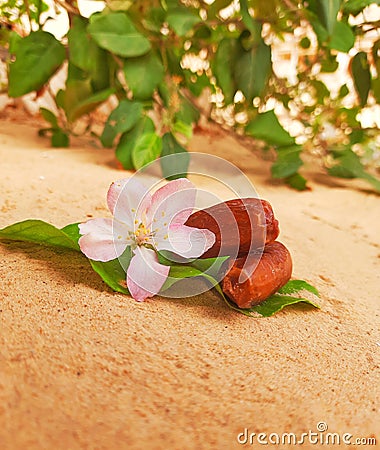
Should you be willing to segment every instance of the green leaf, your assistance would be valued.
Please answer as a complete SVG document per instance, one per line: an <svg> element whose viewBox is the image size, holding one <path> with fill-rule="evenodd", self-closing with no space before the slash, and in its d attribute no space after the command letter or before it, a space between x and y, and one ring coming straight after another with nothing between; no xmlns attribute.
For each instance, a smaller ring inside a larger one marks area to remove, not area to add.
<svg viewBox="0 0 380 450"><path fill-rule="evenodd" d="M195 24L201 22L201 18L197 15L187 8L176 8L178 9L171 10L168 14L166 19L169 25L175 32L179 36L185 36L193 28Z"/></svg>
<svg viewBox="0 0 380 450"><path fill-rule="evenodd" d="M285 181L289 186L297 190L302 191L307 189L307 180L302 176L298 173L296 173L286 178Z"/></svg>
<svg viewBox="0 0 380 450"><path fill-rule="evenodd" d="M264 40L261 38L258 44L253 45L251 49L247 51L241 48L236 57L236 61L234 67L234 76L236 88L241 90L249 103L252 102L253 98L261 96L266 84L272 69L271 54L271 47L265 44Z"/></svg>
<svg viewBox="0 0 380 450"><path fill-rule="evenodd" d="M329 55L327 55L327 58L322 60L321 63L321 72L331 73L335 72L338 68L339 65L337 60L335 56Z"/></svg>
<svg viewBox="0 0 380 450"><path fill-rule="evenodd" d="M318 290L313 286L302 280L290 280L287 284L280 289L277 293L271 296L262 303L251 308L245 309L239 308L228 299L225 299L228 305L234 309L246 315L251 316L253 312L265 317L269 317L280 311L288 306L299 303L306 303L314 307L320 309L319 305L314 302L314 300L301 296L292 296L288 294L296 294L304 292L309 292L316 296L319 296Z"/></svg>
<svg viewBox="0 0 380 450"><path fill-rule="evenodd" d="M94 91L99 91L108 88L110 84L110 77L112 66L112 61L106 51L100 48L90 36L87 32L88 20L79 16L74 16L71 27L68 33L69 58L70 64L79 68L85 72L85 78L89 77Z"/></svg>
<svg viewBox="0 0 380 450"><path fill-rule="evenodd" d="M53 129L52 133L51 140L52 147L59 148L64 148L69 147L70 142L68 134L59 128L57 129Z"/></svg>
<svg viewBox="0 0 380 450"><path fill-rule="evenodd" d="M376 3L376 0L348 0L344 2L343 3L343 12L348 15L351 14L356 17L363 9L371 4L372 4ZM377 0L378 4L379 4L378 0Z"/></svg>
<svg viewBox="0 0 380 450"><path fill-rule="evenodd" d="M336 21L334 28L327 46L331 49L334 49L341 52L347 53L353 46L355 42L355 36L349 24L341 21Z"/></svg>
<svg viewBox="0 0 380 450"><path fill-rule="evenodd" d="M68 109L68 102L66 99L65 101L67 117L68 117L69 121L73 122L82 116L92 111L98 107L102 103L108 99L114 92L114 88L109 88L91 95L76 104L70 106L70 109Z"/></svg>
<svg viewBox="0 0 380 450"><path fill-rule="evenodd" d="M317 289L313 286L303 280L289 280L283 287L279 289L278 293L287 295L297 293L301 291L305 290L319 297L320 295Z"/></svg>
<svg viewBox="0 0 380 450"><path fill-rule="evenodd" d="M241 0L239 1L240 5L240 9L242 18L244 24L251 33L252 35L256 36L256 37L261 35L261 25L258 24L255 19L251 16L249 12L248 1L246 0Z"/></svg>
<svg viewBox="0 0 380 450"><path fill-rule="evenodd" d="M332 167L327 170L330 175L345 178L360 178L365 180L369 183L380 193L380 180L370 174L366 172L364 167L360 160L359 156L350 149L348 148L341 151L336 151L331 153L337 161L337 165Z"/></svg>
<svg viewBox="0 0 380 450"><path fill-rule="evenodd" d="M318 309L320 308L318 304L311 300L306 298L289 296L278 294L274 294L261 304L247 310L251 312L255 312L265 317L269 317L280 311L286 307L294 304L301 303L305 303L310 305Z"/></svg>
<svg viewBox="0 0 380 450"><path fill-rule="evenodd" d="M135 168L133 164L132 157L134 147L135 148L138 141L143 135L154 133L155 127L153 122L148 116L143 116L133 128L129 131L125 133L121 136L116 149L116 156L123 166L123 169L130 170Z"/></svg>
<svg viewBox="0 0 380 450"><path fill-rule="evenodd" d="M273 109L264 113L260 114L246 126L246 133L257 139L265 140L269 145L278 146L289 146L295 144L295 140L280 124Z"/></svg>
<svg viewBox="0 0 380 450"><path fill-rule="evenodd" d="M51 124L53 128L58 128L58 125L57 118L54 114L54 113L47 109L42 107L40 107L40 112L42 116L47 122Z"/></svg>
<svg viewBox="0 0 380 450"><path fill-rule="evenodd" d="M300 157L302 147L298 145L282 148L280 147L277 152L277 158L276 162L272 165L271 170L273 178L283 178L288 177L296 173L303 163Z"/></svg>
<svg viewBox="0 0 380 450"><path fill-rule="evenodd" d="M233 75L233 68L235 64L236 54L238 46L238 42L236 39L228 38L224 38L219 44L215 54L215 57L212 66L213 71L218 85L221 89L224 96L224 100L226 105L233 103L234 96L236 92L235 82Z"/></svg>
<svg viewBox="0 0 380 450"><path fill-rule="evenodd" d="M150 98L158 85L162 81L164 74L164 68L162 63L158 56L152 51L145 55L137 58L130 58L125 60L123 70L128 86L131 90L135 99L146 99Z"/></svg>
<svg viewBox="0 0 380 450"><path fill-rule="evenodd" d="M91 16L89 25L87 29L90 34L100 47L105 49L117 55L125 57L134 57L143 55L149 51L151 47L149 40L143 35L137 31L133 23L127 15L122 12L112 12Z"/></svg>
<svg viewBox="0 0 380 450"><path fill-rule="evenodd" d="M108 123L115 129L117 133L124 133L132 129L142 117L143 105L139 102L126 100L122 100L119 104L111 113L108 119Z"/></svg>
<svg viewBox="0 0 380 450"><path fill-rule="evenodd" d="M123 267L128 267L133 255L130 247L127 247L124 253L117 259L106 262L104 262L89 260L91 265L94 270L110 288L117 292L123 293L129 295L130 294L126 285L126 273ZM123 261L123 265L122 265L120 261Z"/></svg>
<svg viewBox="0 0 380 450"><path fill-rule="evenodd" d="M185 123L179 120L172 124L171 129L173 135L179 135L184 137L190 140L193 134L193 129L191 124Z"/></svg>
<svg viewBox="0 0 380 450"><path fill-rule="evenodd" d="M69 237L64 231L57 228L50 224L40 220L35 220L27 220L13 224L0 230L0 239L23 241L46 245L66 248L74 250L79 250L78 244Z"/></svg>
<svg viewBox="0 0 380 450"><path fill-rule="evenodd" d="M222 257L209 258L201 259L197 259L190 264L193 267L215 278L219 277L221 272L223 264L229 259L229 256Z"/></svg>
<svg viewBox="0 0 380 450"><path fill-rule="evenodd" d="M69 224L62 228L61 229L62 233L63 232L71 239L76 243L78 243L79 239L81 236L79 232L79 223L71 223L73 224ZM79 249L79 246L76 247Z"/></svg>
<svg viewBox="0 0 380 450"><path fill-rule="evenodd" d="M318 0L321 5L324 17L324 23L330 35L332 34L336 23L337 17L337 15L340 9L341 4L341 0Z"/></svg>
<svg viewBox="0 0 380 450"><path fill-rule="evenodd" d="M65 50L63 45L50 33L39 30L30 34L18 42L15 53L16 61L10 64L9 73L9 85L8 94L12 97L18 97L35 90L39 90L51 77L61 65L65 58Z"/></svg>
<svg viewBox="0 0 380 450"><path fill-rule="evenodd" d="M342 98L348 95L349 94L349 90L346 84L343 84L340 89L339 92L339 98Z"/></svg>
<svg viewBox="0 0 380 450"><path fill-rule="evenodd" d="M370 68L366 52L359 52L352 58L351 65L351 74L353 79L356 92L360 100L360 103L363 108L366 104L371 86L371 77Z"/></svg>
<svg viewBox="0 0 380 450"><path fill-rule="evenodd" d="M377 103L380 104L380 76L376 77L378 78L373 78L371 83L372 91Z"/></svg>
<svg viewBox="0 0 380 450"><path fill-rule="evenodd" d="M188 168L190 161L190 155L184 147L178 143L174 136L170 133L166 133L162 139L162 149L160 162L163 175L166 179L171 180L186 177Z"/></svg>
<svg viewBox="0 0 380 450"><path fill-rule="evenodd" d="M118 133L125 133L131 130L139 121L142 117L143 106L142 103L135 101L121 100L118 105L111 113L108 118L101 137L102 144L106 147L112 147L114 139Z"/></svg>
<svg viewBox="0 0 380 450"><path fill-rule="evenodd" d="M162 139L157 134L153 133L149 133L141 136L137 141L132 151L132 161L135 168L139 169L153 161L159 157L161 153L162 147Z"/></svg>

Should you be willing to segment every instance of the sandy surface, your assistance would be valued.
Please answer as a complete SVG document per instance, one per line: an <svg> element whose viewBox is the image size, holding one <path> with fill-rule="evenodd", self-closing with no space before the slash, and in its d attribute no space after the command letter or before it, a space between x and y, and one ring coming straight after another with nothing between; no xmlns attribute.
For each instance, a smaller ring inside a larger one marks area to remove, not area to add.
<svg viewBox="0 0 380 450"><path fill-rule="evenodd" d="M355 437L376 437L380 447L380 337L379 298L380 240L379 236L380 198L358 182L348 189L346 184L321 177L311 183L312 191L297 193L283 186L275 186L269 179L269 163L263 162L229 137L197 135L192 142L193 149L223 156L241 167L252 180L261 196L271 202L281 226L281 239L291 250L294 262L294 276L314 283L322 294L320 311L302 305L290 308L271 318L249 318L229 310L213 291L190 299L174 300L159 298L140 304L107 288L81 255L22 243L1 243L0 248L0 449L170 449L242 449L236 437L247 428L249 433L305 433L317 430L317 422L326 422L331 433L350 433ZM58 226L106 215L105 194L111 181L126 175L116 168L112 151L100 150L80 141L72 149L49 149L47 141L37 137L35 128L3 120L0 125L0 227L28 218L40 218ZM321 443L314 445L306 442L301 448L335 448ZM267 448L295 448L288 445L262 445ZM341 444L338 448L363 448ZM252 448L262 447L254 438Z"/></svg>

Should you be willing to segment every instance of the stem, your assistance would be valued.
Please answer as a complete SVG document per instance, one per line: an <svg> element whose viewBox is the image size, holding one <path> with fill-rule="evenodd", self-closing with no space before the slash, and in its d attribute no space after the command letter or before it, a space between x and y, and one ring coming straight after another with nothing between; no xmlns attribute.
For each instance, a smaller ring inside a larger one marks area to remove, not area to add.
<svg viewBox="0 0 380 450"><path fill-rule="evenodd" d="M30 28L30 32L34 31L33 30L32 25L32 21L31 17L29 1L27 0L25 0L25 7L29 23Z"/></svg>

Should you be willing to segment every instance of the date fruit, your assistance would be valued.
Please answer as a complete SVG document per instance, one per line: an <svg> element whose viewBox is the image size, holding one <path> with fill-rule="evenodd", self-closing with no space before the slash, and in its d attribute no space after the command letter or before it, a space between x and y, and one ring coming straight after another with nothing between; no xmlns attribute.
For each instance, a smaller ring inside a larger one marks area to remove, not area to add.
<svg viewBox="0 0 380 450"><path fill-rule="evenodd" d="M257 262L259 256L252 254L236 259L228 269L226 275L222 281L222 288L224 293L241 308L249 308L262 302L288 282L292 273L292 261L290 253L282 243L276 241L267 244L261 257ZM241 275L245 275L247 272L250 276L241 283Z"/></svg>
<svg viewBox="0 0 380 450"><path fill-rule="evenodd" d="M201 258L208 258L220 256L226 256L241 257L253 252L276 239L279 233L279 229L278 222L275 218L271 205L267 201L254 198L246 198L230 200L193 213L188 219L185 225L197 228L210 230L215 234L216 240L214 244Z"/></svg>

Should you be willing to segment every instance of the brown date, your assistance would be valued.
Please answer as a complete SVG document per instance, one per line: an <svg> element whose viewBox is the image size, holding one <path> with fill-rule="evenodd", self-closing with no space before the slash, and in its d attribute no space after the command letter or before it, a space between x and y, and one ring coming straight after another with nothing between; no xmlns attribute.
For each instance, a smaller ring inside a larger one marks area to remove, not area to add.
<svg viewBox="0 0 380 450"><path fill-rule="evenodd" d="M276 241L268 243L265 247L262 255L249 254L244 257L236 259L228 269L225 277L222 282L222 288L224 293L241 308L249 308L262 302L287 283L291 276L292 272L292 261L290 253L282 243ZM249 278L243 281L239 280L240 276L246 273L250 274ZM252 265L254 269L251 275Z"/></svg>
<svg viewBox="0 0 380 450"><path fill-rule="evenodd" d="M266 244L275 240L279 233L278 221L276 220L271 206L267 201L254 198L246 198L230 200L193 213L188 219L185 225L197 228L210 230L215 234L216 240L214 244L201 258L207 258L219 256L234 256L241 257L256 250Z"/></svg>

